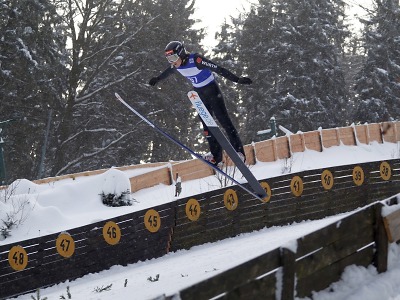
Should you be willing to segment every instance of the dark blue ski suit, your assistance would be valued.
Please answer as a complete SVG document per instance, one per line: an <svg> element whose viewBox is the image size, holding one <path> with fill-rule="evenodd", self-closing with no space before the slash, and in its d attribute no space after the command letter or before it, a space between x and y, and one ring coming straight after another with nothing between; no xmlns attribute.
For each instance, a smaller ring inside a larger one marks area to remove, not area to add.
<svg viewBox="0 0 400 300"><path fill-rule="evenodd" d="M213 72L217 73L231 81L241 84L252 84L251 78L243 77L239 77L226 69L205 58L205 57L197 53L190 53L182 60L182 64L176 68L172 65L169 67L158 76L151 79L149 84L154 85L159 81L164 79L176 72L178 72L190 80L195 90L199 95L208 110L218 121L225 131L230 142L236 151L244 154L243 145L237 131L232 122L228 114L224 101L222 93L214 77ZM209 132L205 123L201 120L206 138L209 144L210 151L214 157L216 165L222 160L222 149L218 142Z"/></svg>

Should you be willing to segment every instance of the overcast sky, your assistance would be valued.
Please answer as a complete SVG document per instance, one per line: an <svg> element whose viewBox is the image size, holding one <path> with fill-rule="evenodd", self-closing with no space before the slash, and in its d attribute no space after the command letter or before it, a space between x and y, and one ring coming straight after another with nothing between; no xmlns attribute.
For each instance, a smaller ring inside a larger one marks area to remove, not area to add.
<svg viewBox="0 0 400 300"><path fill-rule="evenodd" d="M214 39L215 32L219 31L221 24L223 24L225 18L229 21L229 16L233 15L235 16L244 9L248 10L252 2L256 2L256 0L197 0L195 8L195 18L201 20L201 24L198 24L202 27L206 27L207 35L204 40L205 46L211 47L216 45L218 43Z"/></svg>
<svg viewBox="0 0 400 300"><path fill-rule="evenodd" d="M221 25L225 19L229 20L229 16L235 16L244 9L248 10L252 3L256 3L258 0L197 0L195 8L195 18L200 19L201 21L200 27L206 27L207 35L204 40L204 45L208 47L216 46L217 42L214 38L215 32L219 31ZM348 13L350 17L354 17L355 15L360 16L364 15L364 11L360 7L360 5L369 7L373 0L347 0L346 3L351 6L351 11ZM359 27L359 23L355 21L351 28Z"/></svg>

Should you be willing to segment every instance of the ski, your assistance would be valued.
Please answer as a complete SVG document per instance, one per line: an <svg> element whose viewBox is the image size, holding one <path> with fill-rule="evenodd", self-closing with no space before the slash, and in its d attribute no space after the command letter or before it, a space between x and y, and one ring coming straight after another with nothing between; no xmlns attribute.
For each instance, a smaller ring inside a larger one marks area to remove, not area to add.
<svg viewBox="0 0 400 300"><path fill-rule="evenodd" d="M248 193L262 201L265 196L261 196L255 193L229 175L219 168L206 160L200 155L196 153L191 149L170 135L150 121L133 108L126 102L122 98L118 93L115 93L116 98L125 106L132 112L140 118L147 124L168 139L180 147L185 150L198 159L209 166L241 188ZM265 195L265 190L264 193Z"/></svg>
<svg viewBox="0 0 400 300"><path fill-rule="evenodd" d="M202 101L197 92L191 90L187 95L190 100L200 116L207 126L209 130L219 143L236 166L240 171L254 191L258 199L263 200L267 195L266 191L261 185L238 155L236 151L222 132L209 112Z"/></svg>

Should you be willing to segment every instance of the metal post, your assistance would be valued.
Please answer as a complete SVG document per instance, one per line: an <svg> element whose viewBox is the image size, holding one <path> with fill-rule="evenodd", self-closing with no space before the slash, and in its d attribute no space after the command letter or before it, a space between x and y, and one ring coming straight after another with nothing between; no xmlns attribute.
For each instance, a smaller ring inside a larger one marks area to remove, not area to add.
<svg viewBox="0 0 400 300"><path fill-rule="evenodd" d="M257 132L257 136L263 136L264 140L266 138L270 138L274 136L277 136L277 132L276 123L275 117L271 117L269 122L270 126L270 129L262 130Z"/></svg>

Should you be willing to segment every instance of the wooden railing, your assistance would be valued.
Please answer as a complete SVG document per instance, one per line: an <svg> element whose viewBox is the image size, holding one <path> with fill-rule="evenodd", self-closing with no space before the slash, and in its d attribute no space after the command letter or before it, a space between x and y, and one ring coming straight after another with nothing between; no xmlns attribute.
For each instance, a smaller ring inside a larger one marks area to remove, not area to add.
<svg viewBox="0 0 400 300"><path fill-rule="evenodd" d="M271 162L280 159L290 158L294 153L303 152L307 149L321 152L330 147L342 145L355 146L362 144L369 144L373 142L381 143L386 142L396 142L400 141L400 122L387 122L383 123L379 123L360 125L330 129L325 129L314 131L289 135L251 144L245 146L246 162L249 165L254 165L257 161L262 162ZM169 185L174 184L174 178L178 172L183 181L197 179L205 177L214 174L212 169L206 165L196 160L189 160L169 164L165 163L165 169L161 169L130 178L132 193L144 188L151 187L161 183ZM227 165L231 164L228 157L224 155Z"/></svg>
<svg viewBox="0 0 400 300"><path fill-rule="evenodd" d="M246 158L247 165L254 165L257 161L264 162L270 162L291 157L293 153L302 152L306 150L324 151L327 148L341 145L356 146L362 144L390 142L394 143L400 141L400 122L385 122L381 123L377 123L327 129L289 135L271 139L245 146ZM183 181L197 179L205 177L214 174L212 169L206 165L196 160L182 161L169 163L165 162L127 166L115 168L123 171L144 168L162 167L130 178L132 192L157 185L161 183L168 185L173 185L177 172ZM69 178L74 179L81 176L89 176L104 173L107 169L90 171L36 180L35 183L42 184ZM230 165L229 158L226 164Z"/></svg>
<svg viewBox="0 0 400 300"><path fill-rule="evenodd" d="M372 263L380 273L387 270L388 244L386 233L383 226L381 212L382 203L377 203L347 217L339 221L293 241L294 246L290 248L280 247L259 256L246 262L184 289L174 295L165 295L165 299L199 300L213 298L223 294L222 299L282 299L289 300L295 297L310 297L313 291L319 291L326 288L332 283L338 281L345 268L353 264L367 267Z"/></svg>

